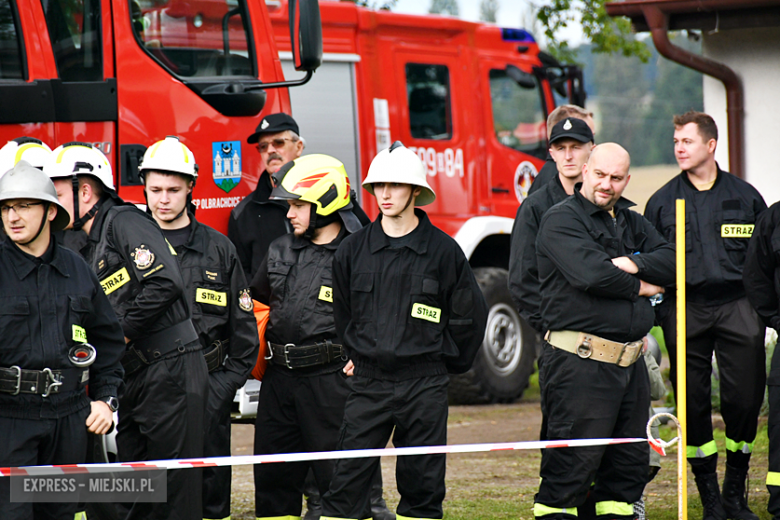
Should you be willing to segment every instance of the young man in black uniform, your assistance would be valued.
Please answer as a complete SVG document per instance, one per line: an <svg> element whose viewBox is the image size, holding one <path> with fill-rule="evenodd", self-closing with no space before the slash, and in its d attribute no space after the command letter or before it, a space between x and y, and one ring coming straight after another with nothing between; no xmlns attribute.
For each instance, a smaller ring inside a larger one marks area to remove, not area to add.
<svg viewBox="0 0 780 520"><path fill-rule="evenodd" d="M349 179L342 163L330 156L317 154L301 157L285 165L274 174L275 186L271 197L289 204L288 217L295 231L273 242L252 283L252 298L271 307L266 334L269 362L260 391L255 434L255 454L266 454L311 451L330 451L336 448L348 387L343 371L346 355L333 320L332 260L336 250L346 236L362 227L352 210ZM295 518L301 515L301 496L307 470L311 467L321 494L328 490L334 465L334 461L316 461L311 463L255 464L256 518L261 519Z"/></svg>
<svg viewBox="0 0 780 520"><path fill-rule="evenodd" d="M257 328L247 282L233 245L227 237L206 225L199 223L188 209L193 189L198 176L198 167L191 151L176 137L169 137L148 147L140 167L149 211L161 228L164 236L176 251L193 322L198 333L209 371L209 389L204 420L204 457L230 456L231 424L230 412L235 393L245 382L256 361L259 345ZM231 485L231 467L203 468L203 519L222 519L230 517Z"/></svg>
<svg viewBox="0 0 780 520"><path fill-rule="evenodd" d="M352 377L352 390L346 405L339 449L384 448L392 433L395 446L446 445L448 373L462 373L469 369L483 340L487 317L487 306L465 256L454 240L432 225L425 212L415 207L432 203L436 196L427 183L425 169L417 155L397 142L374 158L363 186L376 197L382 215L365 228L342 241L333 263L334 313L337 333L343 340L351 362L344 371ZM397 486L401 497L397 517L442 519L442 503L445 493L445 455L400 457L396 464ZM370 516L368 494L370 479L379 466L379 458L338 460L329 492L323 496L323 519L362 519Z"/></svg>
<svg viewBox="0 0 780 520"><path fill-rule="evenodd" d="M127 348L122 361L125 371L125 391L119 415L117 441L120 460L127 461L200 457L203 453L203 416L208 387L208 373L197 332L191 320L184 292L182 276L172 249L152 217L120 199L114 189L111 167L102 152L85 143L70 143L56 148L43 170L54 180L60 203L74 214L69 227L85 230L89 242L79 251L97 275L123 329ZM201 473L199 469L167 470L167 503L134 503L128 513L128 518L151 519L201 519L201 493Z"/></svg>
<svg viewBox="0 0 780 520"><path fill-rule="evenodd" d="M0 242L0 307L5 311L0 318L0 423L0 466L16 466L83 463L87 459L87 433L106 434L113 421L111 407L115 407L123 373L120 361L124 351L122 330L95 275L84 261L73 252L58 245L50 234L65 227L71 218L59 203L54 186L44 173L22 160L0 180L0 210L7 239ZM9 501L10 479L3 477L0 481L0 517L4 520L27 520L35 518L73 518L78 510L78 503L13 503ZM86 348L87 342L95 347L95 360L87 367L74 366L73 349Z"/></svg>
<svg viewBox="0 0 780 520"><path fill-rule="evenodd" d="M542 317L549 330L545 338L549 345L544 350L545 383L542 398L548 417L548 439L643 437L645 433L650 401L648 374L642 354L644 337L653 325L654 315L649 298L674 280L675 249L640 215L628 209L634 204L620 197L629 179L630 158L625 150L612 142L595 146L583 171L583 182L574 195L549 210L542 219L537 244ZM613 520L634 520L633 503L640 499L648 476L648 453L646 444L628 444L611 446L548 449L542 453L540 492L535 496L534 515L539 520L575 520L591 486L597 517Z"/></svg>
<svg viewBox="0 0 780 520"><path fill-rule="evenodd" d="M780 202L774 204L758 217L750 240L743 271L743 281L748 299L767 327L780 331ZM775 520L780 520L780 349L775 348L767 381L769 409L768 431L769 441L769 468L766 483L770 496L767 509Z"/></svg>
<svg viewBox="0 0 780 520"><path fill-rule="evenodd" d="M275 113L265 117L258 126L256 131L246 139L248 144L256 144L264 171L260 172L256 189L232 210L228 226L228 236L235 246L247 279L251 280L268 251L269 244L277 238L292 231L286 217L287 205L284 201L271 200L270 195L273 188L271 177L281 166L299 157L304 150L304 141L300 136L298 125L292 117L284 113Z"/></svg>
<svg viewBox="0 0 780 520"><path fill-rule="evenodd" d="M757 419L763 399L765 378L764 326L746 298L742 280L742 270L750 236L757 217L766 207L763 197L749 184L720 169L714 158L718 135L715 123L708 114L689 112L674 118L674 137L675 155L682 172L657 191L648 201L644 214L669 241L675 240L675 199L686 199L686 243L688 460L693 471L707 520L737 519L757 520L757 516L750 511L745 500L745 482L757 429ZM717 481L717 447L712 435L710 396L713 350L717 356L720 378L721 410L726 426L727 465L722 500ZM676 370L676 299L673 292L656 310L669 351L672 375Z"/></svg>

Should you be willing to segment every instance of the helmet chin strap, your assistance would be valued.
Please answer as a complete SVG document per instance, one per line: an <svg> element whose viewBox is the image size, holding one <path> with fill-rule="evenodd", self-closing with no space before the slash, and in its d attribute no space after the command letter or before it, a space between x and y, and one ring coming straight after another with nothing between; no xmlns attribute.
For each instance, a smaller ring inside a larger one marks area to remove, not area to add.
<svg viewBox="0 0 780 520"><path fill-rule="evenodd" d="M19 243L19 245L26 246L37 240L40 236L47 220L48 212L51 203L45 203L44 207L44 211L39 227L38 231L33 238L23 243Z"/></svg>
<svg viewBox="0 0 780 520"><path fill-rule="evenodd" d="M80 214L79 203L79 182L76 174L71 177L73 189L73 204L74 218L72 228L76 231L81 230L84 224L94 217L102 204L108 197L108 195L104 193L102 197L95 203L85 215L78 217L75 216Z"/></svg>
<svg viewBox="0 0 780 520"><path fill-rule="evenodd" d="M316 213L317 206L314 204L310 204L310 210L309 225L303 235L304 238L311 240L313 236L316 229L317 214Z"/></svg>

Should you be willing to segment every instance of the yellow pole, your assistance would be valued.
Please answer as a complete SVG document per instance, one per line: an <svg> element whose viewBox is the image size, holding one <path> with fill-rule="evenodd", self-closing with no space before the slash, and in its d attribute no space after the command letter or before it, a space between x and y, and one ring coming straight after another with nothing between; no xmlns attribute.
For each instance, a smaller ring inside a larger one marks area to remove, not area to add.
<svg viewBox="0 0 780 520"><path fill-rule="evenodd" d="M687 438L686 401L687 397L686 376L686 291L685 276L686 272L685 243L685 199L677 199L676 204L676 268L677 304L677 376L677 417L681 427L678 448L678 519L687 520Z"/></svg>

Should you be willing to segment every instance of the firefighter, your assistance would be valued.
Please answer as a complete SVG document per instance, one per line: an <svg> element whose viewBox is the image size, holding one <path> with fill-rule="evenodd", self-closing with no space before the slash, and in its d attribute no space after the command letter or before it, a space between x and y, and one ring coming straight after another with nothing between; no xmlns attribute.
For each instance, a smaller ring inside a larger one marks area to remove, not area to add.
<svg viewBox="0 0 780 520"><path fill-rule="evenodd" d="M10 170L21 160L25 161L35 168L42 169L45 162L51 154L51 148L40 140L36 138L26 136L22 136L9 141L0 149L0 177Z"/></svg>
<svg viewBox="0 0 780 520"><path fill-rule="evenodd" d="M767 327L780 331L780 202L777 202L757 218L754 231L750 239L743 271L743 281L748 299ZM769 441L769 468L766 483L770 496L767 509L774 520L780 520L780 349L775 348L767 381L769 409L768 431Z"/></svg>
<svg viewBox="0 0 780 520"><path fill-rule="evenodd" d="M629 154L617 144L607 143L596 146L583 170L583 181L573 195L549 210L542 219L537 240L538 263L543 321L549 328L545 338L548 344L543 351L546 380L542 397L548 418L547 436L552 440L644 436L650 402L650 388L643 353L643 337L653 325L654 315L649 298L674 281L674 248L640 215L628 209L634 204L620 197L629 180ZM575 520L592 484L596 517L614 520L634 520L633 503L640 499L649 474L647 445L624 445L565 448L543 451L540 472L541 482L534 506L534 517L549 520Z"/></svg>
<svg viewBox="0 0 780 520"><path fill-rule="evenodd" d="M231 404L237 391L245 382L257 358L259 345L256 323L252 311L252 303L244 273L234 247L226 236L196 220L194 213L188 211L193 189L198 177L198 168L193 153L176 137L168 137L148 147L139 170L144 184L148 208L169 243L176 251L192 318L202 346L209 372L209 389L204 420L204 457L230 456ZM203 519L230 518L231 468L226 466L203 469Z"/></svg>
<svg viewBox="0 0 780 520"><path fill-rule="evenodd" d="M255 454L328 451L336 449L348 387L343 369L347 359L340 339L336 332L332 313L333 303L332 258L345 237L363 227L352 210L349 179L341 161L327 155L315 154L301 157L288 163L274 173L275 187L271 193L272 199L285 201L289 206L287 215L295 231L271 242L268 253L252 282L253 298L271 307L266 331L268 364L259 396L255 435ZM304 480L310 465L321 495L328 490L334 463L327 460L309 463L267 464L255 465L256 517L260 519L300 517Z"/></svg>
<svg viewBox="0 0 780 520"><path fill-rule="evenodd" d="M264 117L254 133L248 137L247 143L256 144L264 170L260 173L256 189L239 203L231 212L228 228L228 236L235 246L247 279L251 280L265 256L272 241L292 231L286 216L288 208L284 201L270 199L272 188L271 176L283 165L300 156L304 148L304 141L300 136L298 125L292 117L284 113L276 113Z"/></svg>
<svg viewBox="0 0 780 520"><path fill-rule="evenodd" d="M417 208L434 202L436 196L427 183L425 169L417 154L397 142L374 157L363 185L377 200L381 216L362 230L345 239L337 251L333 264L334 314L337 334L343 341L350 360L344 372L353 376L351 393L346 405L339 449L385 448L392 432L395 447L446 445L448 373L463 373L470 368L483 339L487 318L487 305L462 250L453 239L432 225L425 212ZM401 498L397 511L399 517L441 519L445 485L445 455L399 457L396 468L397 484ZM323 518L361 519L370 516L368 492L370 479L379 466L379 458L338 459L329 492L323 496Z"/></svg>
<svg viewBox="0 0 780 520"><path fill-rule="evenodd" d="M201 457L203 452L203 417L208 385L208 373L197 332L191 320L182 278L173 249L166 241L154 219L131 204L124 203L115 192L110 165L103 153L86 143L69 143L56 148L43 170L53 179L61 205L73 212L68 227L85 230L89 242L79 251L97 275L123 329L127 347L122 361L125 371L123 405L119 412L117 443L119 459L125 461ZM136 503L129 507L127 518L160 519L201 519L201 474L199 469L167 470L167 503Z"/></svg>
<svg viewBox="0 0 780 520"><path fill-rule="evenodd" d="M673 117L675 155L682 172L657 191L648 201L644 214L669 241L675 238L675 199L686 199L686 268L688 456L703 506L705 520L732 518L755 520L759 518L749 510L745 497L745 482L757 429L757 419L763 399L765 379L764 327L746 297L742 281L742 270L750 236L758 215L766 209L764 199L750 184L720 169L714 158L718 137L716 124L709 115L693 111ZM717 479L717 447L712 435L710 395L713 349L717 357L720 377L721 411L726 427L727 464L722 498ZM672 295L656 308L669 352L672 374L676 369L676 299Z"/></svg>
<svg viewBox="0 0 780 520"><path fill-rule="evenodd" d="M122 330L94 273L79 255L58 245L51 232L64 228L71 218L59 202L54 186L44 173L21 160L0 179L0 212L8 239L0 243L0 308L5 309L0 318L0 333L3 339L0 348L0 466L17 466L84 463L87 459L87 433L106 434L111 427L123 373L120 361L124 351ZM0 480L0 519L9 520L73 518L78 510L77 503L47 503L9 502L9 478Z"/></svg>
<svg viewBox="0 0 780 520"><path fill-rule="evenodd" d="M561 121L568 118L584 120L587 124L593 134L595 134L595 124L593 120L593 113L575 105L561 105L555 109L549 114L546 124L548 140L552 145L552 129ZM545 163L535 178L528 191L528 196L534 193L556 177L558 173L554 158L549 152Z"/></svg>

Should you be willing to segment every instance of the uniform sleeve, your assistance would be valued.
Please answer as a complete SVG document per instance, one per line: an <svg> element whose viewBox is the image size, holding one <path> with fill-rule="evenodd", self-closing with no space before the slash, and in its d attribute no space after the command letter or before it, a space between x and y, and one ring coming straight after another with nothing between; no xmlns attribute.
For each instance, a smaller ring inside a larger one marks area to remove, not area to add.
<svg viewBox="0 0 780 520"><path fill-rule="evenodd" d="M245 278L249 279L254 274L250 272L251 267L251 256L245 244L241 239L240 233L238 229L238 222L235 213L235 207L230 216L228 223L228 237L235 247L238 258L244 270Z"/></svg>
<svg viewBox="0 0 780 520"><path fill-rule="evenodd" d="M520 314L536 331L543 332L544 326L540 311L541 301L536 254L536 247L535 243L538 232L538 219L530 204L525 203L519 207L512 231L511 239L508 283L510 294Z"/></svg>
<svg viewBox="0 0 780 520"><path fill-rule="evenodd" d="M647 219L638 214L632 212L632 218L641 219L641 226L646 237L640 255L632 256L631 260L636 264L639 270L637 276L643 281L664 287L675 285L676 249L674 245L666 241Z"/></svg>
<svg viewBox="0 0 780 520"><path fill-rule="evenodd" d="M253 299L266 305L270 305L271 289L268 276L268 255L267 253L261 262L250 284L251 295Z"/></svg>
<svg viewBox="0 0 780 520"><path fill-rule="evenodd" d="M346 350L348 357L352 357L346 335L346 331L351 319L350 269L349 254L342 241L334 256L332 264L333 288L333 315L337 337L340 338Z"/></svg>
<svg viewBox="0 0 780 520"><path fill-rule="evenodd" d="M488 311L484 297L469 265L462 252L457 250L461 257L458 262L457 277L449 302L450 310L446 331L452 342L457 347L458 357L445 357L445 362L449 373L459 374L468 371L471 367L483 341L487 321Z"/></svg>
<svg viewBox="0 0 780 520"><path fill-rule="evenodd" d="M562 274L570 285L580 290L600 297L624 299L633 301L637 299L640 285L638 278L621 270L613 264L609 255L591 237L586 226L575 213L559 206L551 209L543 217L536 243L537 254L546 256Z"/></svg>
<svg viewBox="0 0 780 520"><path fill-rule="evenodd" d="M90 367L89 394L91 399L95 400L105 397L117 397L122 383L124 372L121 361L126 349L122 328L95 274L85 265L93 287L92 298L92 311L86 319L85 330L88 342L95 347L97 354L93 363Z"/></svg>
<svg viewBox="0 0 780 520"><path fill-rule="evenodd" d="M112 223L113 229L113 245L124 261L125 265L130 266L141 286L141 290L134 298L125 315L119 317L125 336L134 340L146 334L150 325L158 320L176 300L183 296L183 280L176 260L173 255L173 248L168 244L158 226L140 212L125 212L122 218L115 218ZM142 260L134 256L140 251L152 253L153 258L147 256Z"/></svg>
<svg viewBox="0 0 780 520"><path fill-rule="evenodd" d="M780 280L778 273L780 266L780 217L776 223L771 217L775 215L780 215L780 207L776 204L773 208L765 212L758 218L754 232L750 240L743 269L743 283L749 300L751 304L767 326L780 332L780 302L778 298L780 283L775 283L775 276Z"/></svg>

